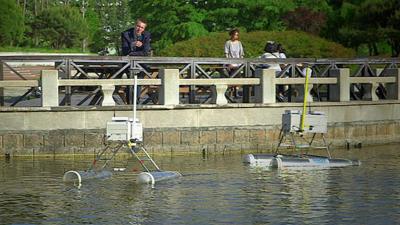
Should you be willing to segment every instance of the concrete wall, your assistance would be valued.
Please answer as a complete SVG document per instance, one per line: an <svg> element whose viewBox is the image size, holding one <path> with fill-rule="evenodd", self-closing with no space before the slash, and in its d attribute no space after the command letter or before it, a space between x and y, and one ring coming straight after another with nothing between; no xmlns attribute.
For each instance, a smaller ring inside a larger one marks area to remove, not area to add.
<svg viewBox="0 0 400 225"><path fill-rule="evenodd" d="M267 151L277 144L281 121L281 116L285 109L301 109L302 104L294 103L282 104L250 104L217 106L213 105L182 105L171 108L159 106L144 106L139 110L138 115L144 127L144 140L148 149L154 153L177 154L191 152L201 153L204 149L210 153L220 153L233 151L252 150ZM55 154L70 154L93 153L103 147L103 138L106 122L110 120L112 116L133 116L130 107L120 106L116 107L96 107L10 108L4 107L0 108L0 156L8 153L12 155ZM311 103L312 110L323 111L328 115L329 130L327 136L328 142L336 146L345 146L346 142L354 143L373 144L400 142L400 101L380 101L378 102Z"/></svg>

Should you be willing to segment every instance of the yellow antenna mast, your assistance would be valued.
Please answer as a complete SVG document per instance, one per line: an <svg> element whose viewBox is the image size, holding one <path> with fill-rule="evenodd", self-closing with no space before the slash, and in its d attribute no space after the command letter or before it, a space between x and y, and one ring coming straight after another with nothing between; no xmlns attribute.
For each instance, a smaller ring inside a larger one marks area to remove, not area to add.
<svg viewBox="0 0 400 225"><path fill-rule="evenodd" d="M301 116L300 127L300 132L302 132L304 131L306 115L307 102L308 96L308 87L310 72L311 69L308 67L306 67L305 85L304 90L303 108L302 117Z"/></svg>

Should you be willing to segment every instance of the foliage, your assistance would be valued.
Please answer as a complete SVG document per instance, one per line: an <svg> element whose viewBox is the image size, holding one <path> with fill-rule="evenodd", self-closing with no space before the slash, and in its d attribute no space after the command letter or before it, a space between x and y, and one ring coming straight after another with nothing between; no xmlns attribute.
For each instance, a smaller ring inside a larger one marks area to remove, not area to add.
<svg viewBox="0 0 400 225"><path fill-rule="evenodd" d="M115 48L118 53L121 42L120 36L123 31L132 26L134 22L131 17L128 0L112 0L114 1L106 0L94 0L89 3L89 6L97 13L100 20L100 26L95 32L94 38L91 47L91 49L97 52L98 51L104 48Z"/></svg>
<svg viewBox="0 0 400 225"><path fill-rule="evenodd" d="M282 44L286 50L287 57L312 58L341 58L354 57L355 53L353 50L345 48L339 44L302 32L296 31L270 32L260 31L255 31L257 32L241 33L241 40L245 50L245 57L251 58L260 56L263 52L266 41L271 40L276 41ZM158 54L161 56L188 57L224 57L223 48L225 42L228 38L227 33L213 33L208 36L193 39L186 41L179 42L172 46L165 49Z"/></svg>
<svg viewBox="0 0 400 225"><path fill-rule="evenodd" d="M364 44L368 46L369 50L369 55L376 55L380 54L378 46L382 41L388 42L392 48L392 56L399 56L400 50L400 29L399 25L400 19L400 2L396 0L378 1L380 0L364 0L366 1L345 2L340 9L340 19L343 25L338 28L340 41L347 46L352 47L357 49L359 46Z"/></svg>
<svg viewBox="0 0 400 225"><path fill-rule="evenodd" d="M86 12L85 16L85 20L88 26L88 35L87 40L89 44L89 49L93 52L98 52L103 49L107 45L102 37L102 32L103 32L101 24L101 20L99 16L93 9L89 8Z"/></svg>
<svg viewBox="0 0 400 225"><path fill-rule="evenodd" d="M153 47L156 52L178 41L186 40L204 35L210 32L221 31L225 31L235 27L239 27L243 30L253 31L256 30L285 30L285 25L280 18L286 12L295 8L295 5L292 0L283 0L279 1L273 0L266 0L262 1L256 0L233 0L229 1L225 0L199 0L195 1L177 0L157 0L151 1L137 0L131 3L132 14L136 17L144 17L148 19L149 27L153 36Z"/></svg>
<svg viewBox="0 0 400 225"><path fill-rule="evenodd" d="M207 15L204 23L206 24L208 31L223 31L230 28L237 27L245 27L247 31L262 30L282 30L286 27L281 19L280 19L282 15L288 11L293 10L296 6L292 0L282 0L278 1L274 0L265 0L261 1L257 0L233 0L229 1L213 0L208 0L204 1L194 1L199 3L195 4L196 8L203 10Z"/></svg>
<svg viewBox="0 0 400 225"><path fill-rule="evenodd" d="M288 28L294 30L298 30L311 33L317 35L319 34L323 26L325 25L326 21L326 17L324 13L310 10L310 9L304 7L300 7L293 10L294 11L289 11L284 17L283 19L287 25Z"/></svg>
<svg viewBox="0 0 400 225"><path fill-rule="evenodd" d="M51 7L53 8L46 9L41 12L36 19L34 28L38 31L39 35L45 46L49 46L57 49L65 47L68 48L79 46L81 42L87 34L88 28L86 23L83 19L79 12L76 8L68 7Z"/></svg>
<svg viewBox="0 0 400 225"><path fill-rule="evenodd" d="M148 22L148 28L151 32L153 42L152 46L156 51L172 44L177 41L185 40L207 34L208 32L202 23L205 17L204 12L196 10L196 8L191 4L187 4L186 1L178 0L158 0L150 1L139 0L132 2L131 7L133 14L136 18L146 18Z"/></svg>
<svg viewBox="0 0 400 225"><path fill-rule="evenodd" d="M156 54L171 46L175 43L208 35L215 32L225 32L233 28L240 28L241 32L299 30L314 34L339 43L357 50L368 49L369 55L388 54L391 50L392 56L400 56L400 0L394 0L261 0L155 0L151 1L141 0L60 0L56 1L42 0L0 0L0 45L6 46L45 47L89 47L92 52L97 52L105 48L120 49L120 33L133 26L137 18L145 18L148 22L148 29L152 34L152 48ZM75 19L69 22L62 18L67 16L60 9L67 11L74 11L73 15ZM53 14L44 16L56 8L62 14L58 15ZM81 26L81 27L72 31L71 28ZM53 17L58 19L52 22ZM202 52L204 48L197 51ZM63 33L67 34L65 38Z"/></svg>
<svg viewBox="0 0 400 225"><path fill-rule="evenodd" d="M0 0L0 45L13 45L21 40L24 29L24 25L22 12L18 5L16 4L14 0Z"/></svg>

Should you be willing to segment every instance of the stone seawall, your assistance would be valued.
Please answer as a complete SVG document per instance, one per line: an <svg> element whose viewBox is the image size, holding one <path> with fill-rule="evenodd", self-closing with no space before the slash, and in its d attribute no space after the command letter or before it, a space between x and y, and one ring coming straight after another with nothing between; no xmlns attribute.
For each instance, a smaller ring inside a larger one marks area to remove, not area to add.
<svg viewBox="0 0 400 225"><path fill-rule="evenodd" d="M278 137L281 125L281 116L285 109L299 109L301 104L291 103L289 104L259 105L249 105L218 107L212 106L205 107L191 106L176 108L164 108L156 106L148 106L141 108L138 114L144 126L144 141L147 148L150 152L158 154L179 154L208 152L218 154L227 152L256 151L271 151L278 142ZM104 147L105 124L113 115L122 116L130 116L130 107L93 107L87 108L57 107L55 108L0 108L0 157L9 154L13 156L27 155L92 154ZM349 143L351 147L358 142L364 145L394 143L400 142L400 103L396 101L387 102L331 103L313 103L313 110L324 111L328 116L328 130L327 139L331 146L344 147ZM322 141L318 137L316 141Z"/></svg>
<svg viewBox="0 0 400 225"><path fill-rule="evenodd" d="M266 152L271 151L275 148L278 142L278 138L280 127L274 126L269 127L247 127L204 128L199 129L193 128L165 129L145 129L144 134L144 140L146 147L151 153L158 154L178 154L197 153L201 154L205 151L211 154L215 154L248 151ZM10 132L0 132L0 155L10 154L14 156L27 155L88 154L93 154L104 147L104 129L96 130L65 130ZM394 143L400 143L400 123L396 121L367 124L337 124L328 128L327 140L330 145L336 147L344 147L349 143L350 147L360 143L364 145ZM320 142L320 136L315 141Z"/></svg>

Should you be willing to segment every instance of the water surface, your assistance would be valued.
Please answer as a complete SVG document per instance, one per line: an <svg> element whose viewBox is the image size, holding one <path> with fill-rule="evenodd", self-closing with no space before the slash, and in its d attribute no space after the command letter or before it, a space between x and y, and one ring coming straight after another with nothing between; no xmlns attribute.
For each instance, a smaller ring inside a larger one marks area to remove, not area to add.
<svg viewBox="0 0 400 225"><path fill-rule="evenodd" d="M155 159L164 170L179 170L184 176L177 180L157 184L153 187L136 185L134 173L118 173L109 179L86 182L79 188L61 183L64 171L71 169L86 169L91 159L66 160L62 159L12 159L7 162L4 158L0 162L0 224L400 224L400 145L389 145L347 150L333 150L333 156L338 157L361 159L362 163L361 167L353 167L317 170L262 170L252 169L241 163L241 155L210 156L204 160L201 156L175 157L159 157ZM117 161L114 166L120 167L125 165L126 161ZM129 161L131 169L139 166Z"/></svg>

